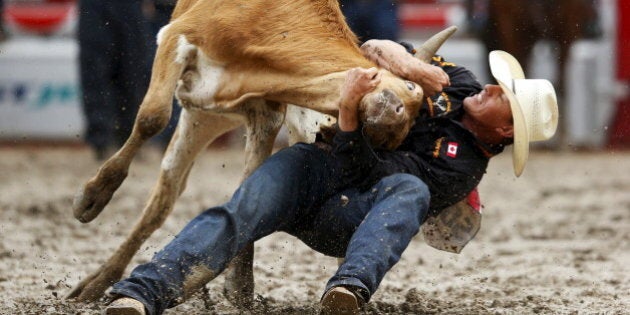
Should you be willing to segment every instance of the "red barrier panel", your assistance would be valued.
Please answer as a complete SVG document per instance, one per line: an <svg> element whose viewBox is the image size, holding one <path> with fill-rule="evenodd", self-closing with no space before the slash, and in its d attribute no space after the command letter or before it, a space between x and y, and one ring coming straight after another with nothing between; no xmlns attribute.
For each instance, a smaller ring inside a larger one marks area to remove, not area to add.
<svg viewBox="0 0 630 315"><path fill-rule="evenodd" d="M49 34L53 33L63 26L72 11L74 4L67 1L63 3L13 3L7 4L4 10L4 16L7 22L12 23L24 31L41 34Z"/></svg>
<svg viewBox="0 0 630 315"><path fill-rule="evenodd" d="M630 83L630 1L622 0L617 0L617 64L617 80L627 85ZM613 118L613 122L609 134L608 142L610 147L619 149L624 148L630 148L630 94L623 99L619 100L616 107L616 112Z"/></svg>
<svg viewBox="0 0 630 315"><path fill-rule="evenodd" d="M443 28L448 26L448 11L453 8L455 4L420 3L415 3L411 1L400 3L399 10L400 21L403 27L407 29L414 28L424 28L428 27Z"/></svg>

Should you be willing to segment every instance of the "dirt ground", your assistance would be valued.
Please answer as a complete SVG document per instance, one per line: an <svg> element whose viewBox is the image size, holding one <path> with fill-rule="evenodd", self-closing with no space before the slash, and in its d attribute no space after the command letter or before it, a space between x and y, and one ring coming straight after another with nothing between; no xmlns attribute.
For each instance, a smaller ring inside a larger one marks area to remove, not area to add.
<svg viewBox="0 0 630 315"><path fill-rule="evenodd" d="M480 188L484 214L481 231L460 255L437 251L425 244L419 234L404 254L401 262L390 271L365 310L369 314L627 314L630 304L630 152L579 153L567 151L559 153L533 152L523 176L517 179L513 176L509 152L493 160ZM0 148L0 314L97 314L104 303L76 304L63 299L69 288L100 265L123 239L140 212L157 176L159 153L147 152L131 166L129 177L100 217L88 224L81 224L72 217L71 204L74 193L83 182L93 175L99 165L85 148ZM166 314L317 314L317 303L327 280L336 269L336 260L315 252L287 234L274 234L256 244L255 274L257 295L254 310L244 311L233 306L221 296L222 275L208 285L207 290ZM242 150L214 150L203 154L194 168L187 189L177 204L174 213L134 258L132 265L146 261L192 217L206 207L225 201L237 185L242 167Z"/></svg>

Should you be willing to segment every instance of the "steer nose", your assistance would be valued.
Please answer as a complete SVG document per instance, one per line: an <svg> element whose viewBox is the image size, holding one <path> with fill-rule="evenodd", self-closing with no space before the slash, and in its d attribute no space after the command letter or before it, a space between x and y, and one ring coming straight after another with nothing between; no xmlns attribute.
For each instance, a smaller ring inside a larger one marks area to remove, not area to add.
<svg viewBox="0 0 630 315"><path fill-rule="evenodd" d="M401 115L404 114L404 105L400 98L393 92L388 89L386 89L382 91L382 95L385 102L384 101L385 109L386 111L391 112L397 115Z"/></svg>

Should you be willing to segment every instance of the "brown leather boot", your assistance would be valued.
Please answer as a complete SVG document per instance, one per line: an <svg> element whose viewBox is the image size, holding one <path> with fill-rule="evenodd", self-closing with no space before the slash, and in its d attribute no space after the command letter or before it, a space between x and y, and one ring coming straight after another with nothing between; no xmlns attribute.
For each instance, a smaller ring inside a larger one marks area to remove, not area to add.
<svg viewBox="0 0 630 315"><path fill-rule="evenodd" d="M363 300L350 290L342 286L338 286L330 289L325 293L321 301L321 310L320 315L354 315L359 314L360 309L364 303Z"/></svg>
<svg viewBox="0 0 630 315"><path fill-rule="evenodd" d="M132 298L128 297L122 297L117 299L112 302L103 310L102 315L144 315L146 314L144 306L141 302Z"/></svg>

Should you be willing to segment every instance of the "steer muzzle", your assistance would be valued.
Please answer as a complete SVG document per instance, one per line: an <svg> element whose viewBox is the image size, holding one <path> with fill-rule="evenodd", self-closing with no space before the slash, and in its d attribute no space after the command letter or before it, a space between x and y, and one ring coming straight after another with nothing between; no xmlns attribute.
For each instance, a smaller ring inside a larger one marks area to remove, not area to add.
<svg viewBox="0 0 630 315"><path fill-rule="evenodd" d="M370 93L364 97L361 103L360 114L360 118L363 123L364 133L370 141L372 146L390 149L396 148L406 136L412 124L415 117L412 112L416 112L415 106L411 106L414 110L410 113L405 103L396 93L389 89L383 89L382 91Z"/></svg>

